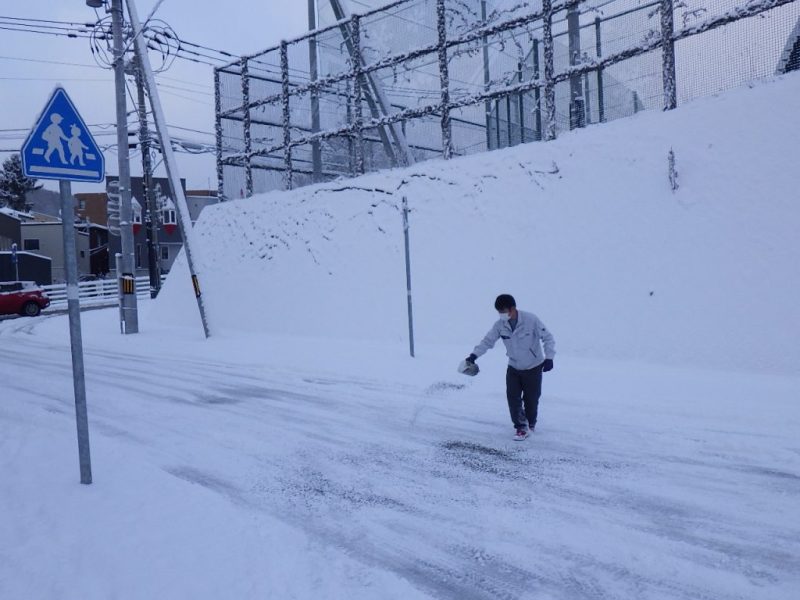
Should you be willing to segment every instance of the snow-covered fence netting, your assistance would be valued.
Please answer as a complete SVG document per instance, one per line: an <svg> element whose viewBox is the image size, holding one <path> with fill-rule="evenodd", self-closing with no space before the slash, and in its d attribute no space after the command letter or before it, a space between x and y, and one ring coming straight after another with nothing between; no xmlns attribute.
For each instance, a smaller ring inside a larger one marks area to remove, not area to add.
<svg viewBox="0 0 800 600"><path fill-rule="evenodd" d="M371 9L371 2L358 2L362 14L351 14L346 0L316 0L318 29L215 70L217 110L217 150L220 197L230 199L403 165L438 156L462 155L557 137L560 132L625 117L646 109L664 109L781 71L782 56L800 18L800 0L399 0Z"/></svg>

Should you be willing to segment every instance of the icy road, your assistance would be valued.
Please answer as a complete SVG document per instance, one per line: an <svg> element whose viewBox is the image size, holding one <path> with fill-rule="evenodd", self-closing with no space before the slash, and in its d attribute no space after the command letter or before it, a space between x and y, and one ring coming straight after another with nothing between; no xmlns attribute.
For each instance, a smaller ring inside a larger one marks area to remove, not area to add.
<svg viewBox="0 0 800 600"><path fill-rule="evenodd" d="M477 380L458 379L450 362L429 357L424 367L401 366L394 374L380 361L339 366L324 358L342 355L342 344L321 347L317 362L289 368L300 353L288 343L279 351L256 350L252 340L216 340L205 344L143 335L120 348L118 334L92 342L92 329L113 328L114 310L85 315L90 418L95 484L78 486L70 364L62 317L0 322L0 598L253 598L628 599L791 600L800 590L800 413L797 379L561 359L544 389L540 431L523 443L514 443L503 400L501 356L487 363ZM248 343L256 354L250 362L240 359Z"/></svg>

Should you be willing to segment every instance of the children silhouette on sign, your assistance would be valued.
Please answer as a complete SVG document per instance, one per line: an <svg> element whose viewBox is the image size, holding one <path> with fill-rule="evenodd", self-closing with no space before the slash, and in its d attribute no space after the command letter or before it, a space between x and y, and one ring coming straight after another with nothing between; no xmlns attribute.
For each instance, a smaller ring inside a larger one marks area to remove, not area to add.
<svg viewBox="0 0 800 600"><path fill-rule="evenodd" d="M62 164L67 164L63 147L61 141L69 141L60 126L63 119L59 114L55 113L50 116L51 123L42 134L42 138L47 142L48 147L44 155L45 160L49 163L53 151L57 151Z"/></svg>
<svg viewBox="0 0 800 600"><path fill-rule="evenodd" d="M77 159L79 166L85 166L84 157L84 150L89 148L80 140L81 130L77 125L73 124L70 129L71 135L68 141L68 145L70 152L70 164L74 165Z"/></svg>

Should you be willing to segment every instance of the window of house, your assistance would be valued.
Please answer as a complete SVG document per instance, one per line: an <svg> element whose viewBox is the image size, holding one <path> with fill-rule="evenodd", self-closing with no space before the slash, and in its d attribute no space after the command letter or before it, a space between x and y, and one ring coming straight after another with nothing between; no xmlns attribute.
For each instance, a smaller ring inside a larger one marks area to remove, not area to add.
<svg viewBox="0 0 800 600"><path fill-rule="evenodd" d="M169 260L169 247L164 245L160 246L161 255L161 259L164 260Z"/></svg>
<svg viewBox="0 0 800 600"><path fill-rule="evenodd" d="M143 268L143 247L141 244L137 244L136 249L136 268Z"/></svg>
<svg viewBox="0 0 800 600"><path fill-rule="evenodd" d="M81 250L80 253L80 258L85 258L85 251Z"/></svg>
<svg viewBox="0 0 800 600"><path fill-rule="evenodd" d="M81 210L85 210L86 208L86 202L84 199L80 199L82 200L79 200L79 209Z"/></svg>
<svg viewBox="0 0 800 600"><path fill-rule="evenodd" d="M134 212L133 219L134 223L137 224L141 224L142 222L142 213L140 212Z"/></svg>
<svg viewBox="0 0 800 600"><path fill-rule="evenodd" d="M163 212L163 220L164 224L177 224L176 217L176 211L173 209L165 209Z"/></svg>
<svg viewBox="0 0 800 600"><path fill-rule="evenodd" d="M40 239L24 239L23 246L24 250L29 251L40 250Z"/></svg>

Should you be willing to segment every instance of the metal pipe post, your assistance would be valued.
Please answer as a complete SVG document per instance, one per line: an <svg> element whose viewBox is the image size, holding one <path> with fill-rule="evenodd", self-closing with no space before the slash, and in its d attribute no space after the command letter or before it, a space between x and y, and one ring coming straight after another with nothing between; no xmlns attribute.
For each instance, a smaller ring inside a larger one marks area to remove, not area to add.
<svg viewBox="0 0 800 600"><path fill-rule="evenodd" d="M321 144L319 140L315 140L311 144L312 156L312 181L315 183L322 181L322 159ZM308 38L309 52L309 74L311 83L317 81L318 77L318 60L317 41L316 36L312 35ZM318 89L314 89L310 93L311 125L312 133L316 133L320 131L321 127L319 93ZM308 0L308 9L309 31L315 30L317 26L316 11L316 0Z"/></svg>
<svg viewBox="0 0 800 600"><path fill-rule="evenodd" d="M437 0L436 4L437 16L438 48L438 59L440 75L441 97L441 118L442 140L442 154L445 159L450 159L452 156L452 130L450 114L449 74L447 48L447 32L446 23L445 0Z"/></svg>
<svg viewBox="0 0 800 600"><path fill-rule="evenodd" d="M585 110L583 98L582 82L580 74L572 74L569 79L570 85L570 129L585 127ZM569 61L570 66L575 66L579 64L581 59L580 26L580 13L577 3L568 9L567 14Z"/></svg>
<svg viewBox="0 0 800 600"><path fill-rule="evenodd" d="M75 403L80 472L80 480L82 484L91 484L92 480L85 379L79 297L76 240L74 221L74 200L72 196L70 181L59 181L66 281L73 376L73 387Z"/></svg>
<svg viewBox="0 0 800 600"><path fill-rule="evenodd" d="M221 87L220 70L215 67L214 72L215 108L215 130L216 152L217 195L219 203L224 201L224 176L223 155L223 131L221 114L222 110L222 98Z"/></svg>
<svg viewBox="0 0 800 600"><path fill-rule="evenodd" d="M241 81L243 105L243 128L244 150L246 155L245 168L245 197L251 197L254 191L253 182L253 178L252 159L250 155L252 151L252 135L250 101L250 89L249 68L247 58L242 58L241 67Z"/></svg>
<svg viewBox="0 0 800 600"><path fill-rule="evenodd" d="M482 53L484 76L484 91L488 92L491 86L490 75L490 67L488 45L488 36L484 34L482 37ZM492 145L491 140L491 122L492 104L491 100L487 99L484 104L485 110L486 133L487 139L487 150L490 150ZM485 27L487 17L486 0L481 0L481 15L482 23Z"/></svg>
<svg viewBox="0 0 800 600"><path fill-rule="evenodd" d="M280 48L280 59L282 90L282 117L283 139L284 163L285 187L288 191L293 188L293 171L291 137L291 118L289 64L288 59L288 44L282 40Z"/></svg>
<svg viewBox="0 0 800 600"><path fill-rule="evenodd" d="M664 110L671 110L677 107L676 86L675 55L673 34L674 36L674 15L673 0L662 0L660 9L661 17L662 48L663 54L662 58L663 78L664 102Z"/></svg>
<svg viewBox="0 0 800 600"><path fill-rule="evenodd" d="M353 63L352 67L354 75L354 119L356 142L356 172L359 174L365 174L364 146L363 129L363 84L361 70L361 46L360 17L357 15L352 15L349 34L352 48L351 52ZM391 146L384 142L388 152L391 152ZM386 137L384 132L382 136L382 140ZM379 130L383 133L383 128Z"/></svg>
<svg viewBox="0 0 800 600"><path fill-rule="evenodd" d="M543 39L544 61L545 93L545 123L544 138L547 142L556 138L556 123L554 73L554 44L552 30L552 18L553 14L552 5L552 0L542 0L542 5L544 14L543 21Z"/></svg>
<svg viewBox="0 0 800 600"><path fill-rule="evenodd" d="M411 276L410 253L409 230L409 213L407 197L403 195L402 202L403 221L405 250L405 258L407 293L408 320L410 356L415 358L414 335L412 297Z"/></svg>
<svg viewBox="0 0 800 600"><path fill-rule="evenodd" d="M604 88L603 79L603 68L601 67L597 69L598 105L598 119L600 123L605 122ZM600 17L596 17L595 22L596 50L597 59L600 60L602 56L601 25L601 21Z"/></svg>
<svg viewBox="0 0 800 600"><path fill-rule="evenodd" d="M124 18L122 0L111 0L116 98L117 133L120 205L120 230L123 273L135 277L135 242L132 227L132 212L130 166L128 146L128 139L123 26ZM137 298L135 294L124 294L122 300L122 311L125 334L139 333L138 320Z"/></svg>
<svg viewBox="0 0 800 600"><path fill-rule="evenodd" d="M350 80L345 80L346 108L346 118L345 122L349 125L354 124L354 97L352 91L352 85ZM351 134L347 136L348 154L348 163L350 175L354 177L358 174L356 170L356 160L355 153L354 136Z"/></svg>

